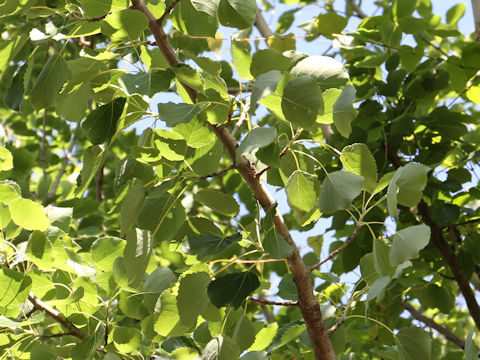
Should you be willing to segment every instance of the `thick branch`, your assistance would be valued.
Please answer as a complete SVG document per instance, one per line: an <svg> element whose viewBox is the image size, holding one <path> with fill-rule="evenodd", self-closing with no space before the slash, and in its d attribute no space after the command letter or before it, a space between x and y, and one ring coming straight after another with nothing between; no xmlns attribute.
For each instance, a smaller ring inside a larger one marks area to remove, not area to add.
<svg viewBox="0 0 480 360"><path fill-rule="evenodd" d="M48 316L60 324L66 329L68 330L70 335L74 336L80 339L84 339L88 336L80 330L78 328L65 318L65 316L58 311L52 308L39 299L33 294L29 294L28 299L33 305L34 309L42 311Z"/></svg>
<svg viewBox="0 0 480 360"><path fill-rule="evenodd" d="M357 226L346 242L338 248L329 254L327 257L316 264L310 267L310 271L316 270L317 269L323 264L328 261L332 259L352 243L355 239L360 229L360 226Z"/></svg>
<svg viewBox="0 0 480 360"><path fill-rule="evenodd" d="M276 209L274 220L276 231L295 249L288 259L298 291L299 303L317 359L331 360L336 358L333 348L323 325L322 316L319 305L314 296L309 268L304 263L280 212ZM237 169L250 188L254 196L266 212L271 209L275 202L260 180L255 175L255 167L248 161L242 157L237 165ZM161 26L157 23L155 18L142 0L131 0L135 8L145 13L149 21L149 25L160 50L171 66L179 63L178 59ZM236 140L225 127L218 125L209 125L222 143L234 162L236 161L236 151L238 144ZM197 95L196 91L183 85L194 103Z"/></svg>
<svg viewBox="0 0 480 360"><path fill-rule="evenodd" d="M475 37L477 42L480 42L480 0L473 0L471 1L473 10L474 22L475 33L476 37Z"/></svg>
<svg viewBox="0 0 480 360"><path fill-rule="evenodd" d="M425 316L414 308L412 305L406 302L402 302L402 306L417 320L420 321L429 327L434 329L442 335L447 339L454 343L463 349L464 349L465 345L465 341L464 341L458 337L445 327L439 324L432 319Z"/></svg>

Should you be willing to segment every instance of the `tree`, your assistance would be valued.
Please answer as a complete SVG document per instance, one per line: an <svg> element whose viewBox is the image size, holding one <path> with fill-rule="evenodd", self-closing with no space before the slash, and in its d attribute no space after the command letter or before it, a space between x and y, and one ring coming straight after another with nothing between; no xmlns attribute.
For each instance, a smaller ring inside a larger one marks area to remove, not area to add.
<svg viewBox="0 0 480 360"><path fill-rule="evenodd" d="M480 136L476 126L478 119L480 52L478 26L468 39L457 28L467 6L461 2L448 9L445 22L432 12L431 0L378 1L375 16L368 15L354 0L334 1L287 0L273 33L261 13L274 5L252 0L106 0L7 0L1 4L0 72L2 80L0 171L0 285L0 350L7 359L168 359L329 359L378 358L387 359L477 359L479 351L474 341L480 329L480 308L475 295L480 286L478 155ZM295 51L300 36L309 42L321 37L335 42L323 56ZM299 26L307 35L299 35L290 30L301 5L314 10L311 20ZM308 246L300 250L297 237L326 219L332 224L308 238ZM277 204L269 189L285 189L288 204ZM342 33L350 19L361 19L356 32ZM230 47L231 61L214 59L223 47ZM326 231L334 237L327 253L321 251ZM229 28L235 31L229 42L216 33ZM472 1L477 26L479 2ZM139 123L151 124L138 135Z"/></svg>

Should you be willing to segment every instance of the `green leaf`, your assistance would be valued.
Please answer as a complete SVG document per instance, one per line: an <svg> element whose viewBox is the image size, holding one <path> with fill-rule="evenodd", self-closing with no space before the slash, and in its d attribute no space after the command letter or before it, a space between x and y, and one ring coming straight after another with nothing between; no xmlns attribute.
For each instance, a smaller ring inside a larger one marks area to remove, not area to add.
<svg viewBox="0 0 480 360"><path fill-rule="evenodd" d="M37 111L43 108L47 108L55 104L58 94L62 88L63 84L70 78L71 73L67 63L61 55L54 55L50 57L40 73L30 93L30 100L33 106Z"/></svg>
<svg viewBox="0 0 480 360"><path fill-rule="evenodd" d="M310 76L299 76L288 83L284 90L281 102L282 111L286 119L298 127L309 128L315 125L317 116L323 114L324 108L322 93L315 79Z"/></svg>
<svg viewBox="0 0 480 360"><path fill-rule="evenodd" d="M293 279L293 274L289 273L284 276L283 277L278 286L278 292L276 295L286 300L298 301L298 293L296 285Z"/></svg>
<svg viewBox="0 0 480 360"><path fill-rule="evenodd" d="M184 33L195 36L202 36L215 37L215 34L218 27L217 15L218 7L218 1L204 0L186 0L178 3L175 7L171 17L172 21L176 28Z"/></svg>
<svg viewBox="0 0 480 360"><path fill-rule="evenodd" d="M371 301L372 300L377 299L378 302L382 301L383 297L384 297L387 286L389 285L391 280L390 276L382 276L374 281L369 290L367 296L367 301Z"/></svg>
<svg viewBox="0 0 480 360"><path fill-rule="evenodd" d="M417 0L395 0L393 3L392 12L393 18L396 22L400 18L411 15L415 10L417 4Z"/></svg>
<svg viewBox="0 0 480 360"><path fill-rule="evenodd" d="M473 330L470 330L467 336L465 344L465 360L477 360L480 352L480 348L476 345L473 339Z"/></svg>
<svg viewBox="0 0 480 360"><path fill-rule="evenodd" d="M343 148L340 158L345 170L359 175L363 176L365 180L363 185L363 189L371 193L375 189L377 178L377 169L375 160L367 146L364 144L353 144Z"/></svg>
<svg viewBox="0 0 480 360"><path fill-rule="evenodd" d="M285 187L286 192L289 205L307 212L317 205L320 191L320 183L314 175L301 170L295 170L290 176Z"/></svg>
<svg viewBox="0 0 480 360"><path fill-rule="evenodd" d="M181 279L177 297L177 305L181 321L186 326L190 327L195 325L197 321L197 317L205 310L209 301L207 293L207 288L210 281L210 276L205 272L196 272L198 273L189 274Z"/></svg>
<svg viewBox="0 0 480 360"><path fill-rule="evenodd" d="M204 123L197 119L196 119L186 123L182 123L175 126L174 131L182 135L186 142L187 146L197 149L201 148L214 142L215 140L215 135Z"/></svg>
<svg viewBox="0 0 480 360"><path fill-rule="evenodd" d="M170 288L177 280L175 275L171 269L167 267L159 267L152 272L152 273L148 275L145 281L143 288L143 295L144 303L148 310L152 312L156 311L160 305L158 300L162 293L166 290Z"/></svg>
<svg viewBox="0 0 480 360"><path fill-rule="evenodd" d="M406 16L399 19L398 20L400 27L404 33L409 34L415 34L419 33L428 29L429 25L429 24L425 19L421 18L416 18L412 16Z"/></svg>
<svg viewBox="0 0 480 360"><path fill-rule="evenodd" d="M218 308L231 304L235 309L242 305L247 296L260 286L260 282L257 276L252 272L248 271L246 272L240 272L223 275L220 275L209 284L207 292L211 302Z"/></svg>
<svg viewBox="0 0 480 360"><path fill-rule="evenodd" d="M356 95L356 91L354 87L350 85L346 85L343 89L340 95L336 101L333 107L333 121L337 130L338 130L343 137L348 138L352 130L351 127L351 123L354 118L354 113L353 104L355 101Z"/></svg>
<svg viewBox="0 0 480 360"><path fill-rule="evenodd" d="M273 70L277 70L282 72L288 69L290 65L290 59L286 57L279 51L275 49L266 49L257 51L253 56L250 68L250 72L253 77L256 78L265 73Z"/></svg>
<svg viewBox="0 0 480 360"><path fill-rule="evenodd" d="M274 127L260 127L250 130L242 141L240 145L237 150L237 162L241 156L247 156L251 154L254 155L259 148L265 147L272 143L275 139L277 135L277 129Z"/></svg>
<svg viewBox="0 0 480 360"><path fill-rule="evenodd" d="M374 267L376 271L379 276L391 276L395 273L395 268L394 264L391 264L389 258L390 251L390 247L379 239L374 239L373 243L373 247Z"/></svg>
<svg viewBox="0 0 480 360"><path fill-rule="evenodd" d="M263 98L275 92L276 87L282 76L280 71L276 70L272 70L262 74L257 77L254 82L251 97L249 114L255 114L255 109L258 102Z"/></svg>
<svg viewBox="0 0 480 360"><path fill-rule="evenodd" d="M205 347L204 351L202 355L201 360L238 360L240 357L241 351L231 338L227 336L222 335L218 335L210 341L208 343Z"/></svg>
<svg viewBox="0 0 480 360"><path fill-rule="evenodd" d="M253 25L256 15L256 10L257 8L255 0L220 0L218 10L218 18L221 24L228 27L234 27L240 29L244 29L249 27Z"/></svg>
<svg viewBox="0 0 480 360"><path fill-rule="evenodd" d="M89 99L91 99L93 95L91 88L90 82L86 82L78 85L75 85L72 89L68 89L68 84L64 89L59 95L56 105L56 111L60 116L64 117L67 121L76 122L80 121L83 117L88 107Z"/></svg>
<svg viewBox="0 0 480 360"><path fill-rule="evenodd" d="M103 158L104 152L100 146L90 146L84 151L83 158L83 166L81 170L79 178L77 178L77 187L74 194L78 196L83 194L88 187L91 181L95 176L98 170L101 166L103 162Z"/></svg>
<svg viewBox="0 0 480 360"><path fill-rule="evenodd" d="M446 20L447 24L452 25L456 25L460 19L464 16L466 8L466 4L464 3L460 3L453 6L447 11L446 16Z"/></svg>
<svg viewBox="0 0 480 360"><path fill-rule="evenodd" d="M90 251L95 267L96 267L103 271L112 271L113 267L114 260L118 257L122 256L125 248L126 243L124 239L113 237L103 237L96 240L91 246Z"/></svg>
<svg viewBox="0 0 480 360"><path fill-rule="evenodd" d="M124 9L126 10L114 11L106 16L102 25L102 33L111 36L112 40L117 41L123 41L136 40L144 31L148 26L148 20L145 14L141 11L130 9Z"/></svg>
<svg viewBox="0 0 480 360"><path fill-rule="evenodd" d="M115 347L122 353L138 352L142 338L141 331L136 328L124 326L118 326L113 328L111 333L109 335L110 340L114 343Z"/></svg>
<svg viewBox="0 0 480 360"><path fill-rule="evenodd" d="M364 180L363 176L361 176L348 172L337 171L330 173L328 173L322 185L319 203L320 211L324 213L330 213L348 208L353 200L360 194Z"/></svg>
<svg viewBox="0 0 480 360"><path fill-rule="evenodd" d="M422 164L410 163L405 166L398 168L390 183L387 193L387 203L390 216L395 216L397 209L397 203L409 207L416 206L421 199L423 190L425 188L427 180L427 175L431 168Z"/></svg>
<svg viewBox="0 0 480 360"><path fill-rule="evenodd" d="M129 286L135 288L139 286L143 278L152 253L152 246L153 248L151 233L147 231L134 228L129 231L126 240L126 245L124 251L124 264L129 280Z"/></svg>
<svg viewBox="0 0 480 360"><path fill-rule="evenodd" d="M185 210L180 202L172 194L167 193L158 197L147 199L137 220L138 225L141 229L145 229L151 231L153 236L163 241L167 241L173 238L173 237L183 224L186 218Z"/></svg>
<svg viewBox="0 0 480 360"><path fill-rule="evenodd" d="M204 79L197 70L187 65L183 64L177 64L170 68L175 74L175 76L181 83L186 85L199 92L203 91L205 83Z"/></svg>
<svg viewBox="0 0 480 360"><path fill-rule="evenodd" d="M161 307L155 322L154 328L157 333L162 336L176 336L183 335L188 328L181 323L176 302L176 297L172 295L170 291L164 291L159 300Z"/></svg>
<svg viewBox="0 0 480 360"><path fill-rule="evenodd" d="M9 209L13 222L27 230L34 230L45 231L48 227L50 223L49 219L46 215L44 208L39 204L27 199L17 198L19 199L12 200L9 204Z"/></svg>
<svg viewBox="0 0 480 360"><path fill-rule="evenodd" d="M13 157L9 150L3 147L0 147L0 171L5 171L9 170L13 168Z"/></svg>
<svg viewBox="0 0 480 360"><path fill-rule="evenodd" d="M426 332L422 329L417 327L402 328L395 336L395 342L397 346L400 356L400 360L412 360L421 359L430 360L431 356L431 336Z"/></svg>
<svg viewBox="0 0 480 360"><path fill-rule="evenodd" d="M272 258L278 259L282 259L286 258L292 254L294 250L292 246L286 242L284 238L276 231L274 223L274 217L276 213L277 209L277 204L274 204L267 213L264 218L261 222L264 234L264 238L262 242L263 247L266 252L269 253Z"/></svg>
<svg viewBox="0 0 480 360"><path fill-rule="evenodd" d="M20 110L20 106L23 101L24 95L25 90L23 81L27 66L27 63L19 69L17 73L14 77L10 86L3 99L6 105L11 109L16 111Z"/></svg>
<svg viewBox="0 0 480 360"><path fill-rule="evenodd" d="M324 113L318 116L316 120L318 123L329 124L333 122L333 108L336 101L340 95L342 91L339 89L331 88L323 92L324 108Z"/></svg>
<svg viewBox="0 0 480 360"><path fill-rule="evenodd" d="M11 216L9 210L8 204L4 203L5 202L0 202L0 230L3 230L8 225L11 220Z"/></svg>
<svg viewBox="0 0 480 360"><path fill-rule="evenodd" d="M93 18L100 17L107 14L110 10L112 5L112 0L104 0L100 1L94 0L79 0L83 10L85 11L86 16Z"/></svg>
<svg viewBox="0 0 480 360"><path fill-rule="evenodd" d="M77 343L75 345L71 350L70 353L72 360L87 360L94 359L95 354L97 350L105 341L105 329L102 325L102 327L97 328L93 335L88 336Z"/></svg>
<svg viewBox="0 0 480 360"><path fill-rule="evenodd" d="M315 78L323 91L329 88L344 86L349 79L348 74L342 64L332 58L324 56L309 56L300 61L292 68L291 73L296 76L309 75Z"/></svg>
<svg viewBox="0 0 480 360"><path fill-rule="evenodd" d="M140 212L143 206L145 199L145 191L142 185L138 183L134 183L129 189L122 203L121 209L120 222L120 227L122 234L126 234L135 223Z"/></svg>
<svg viewBox="0 0 480 360"><path fill-rule="evenodd" d="M346 18L339 15L335 12L330 12L318 15L315 20L317 27L317 31L323 35L330 38L332 34L340 34L346 26L348 21Z"/></svg>
<svg viewBox="0 0 480 360"><path fill-rule="evenodd" d="M123 112L126 101L126 98L120 97L107 104L101 106L97 108L90 113L82 124L82 127L91 143L94 145L98 145L110 141L117 129L117 124Z"/></svg>
<svg viewBox="0 0 480 360"><path fill-rule="evenodd" d="M177 104L171 102L164 104L158 104L158 110L160 119L164 120L168 126L172 127L178 124L184 123L188 123L198 114L207 107L208 104Z"/></svg>
<svg viewBox="0 0 480 360"><path fill-rule="evenodd" d="M394 235L389 257L390 261L393 266L399 265L408 260L416 258L419 256L419 251L423 249L429 242L431 232L429 226L421 224L423 225L416 225L405 228L399 231Z"/></svg>
<svg viewBox="0 0 480 360"><path fill-rule="evenodd" d="M278 328L278 324L276 323L273 323L269 324L258 332L255 338L255 342L253 343L249 349L249 351L258 351L266 349L271 343L275 337L277 333Z"/></svg>
<svg viewBox="0 0 480 360"><path fill-rule="evenodd" d="M31 278L19 272L5 268L0 270L0 287L2 291L0 295L0 307L14 309L18 312L20 307L27 299L32 283Z"/></svg>
<svg viewBox="0 0 480 360"><path fill-rule="evenodd" d="M213 255L224 251L232 245L242 240L241 234L236 234L229 236L223 238L218 236L212 235L203 234L198 236L188 236L188 242L190 247L189 252L195 254L202 256Z"/></svg>
<svg viewBox="0 0 480 360"><path fill-rule="evenodd" d="M194 199L199 202L217 212L224 215L232 217L239 213L239 206L237 202L231 195L217 191L211 190L200 190L194 195Z"/></svg>
<svg viewBox="0 0 480 360"><path fill-rule="evenodd" d="M253 343L255 339L255 329L251 321L243 314L238 320L233 333L232 338L234 342L242 352L250 347Z"/></svg>
<svg viewBox="0 0 480 360"><path fill-rule="evenodd" d="M251 49L251 45L247 42L233 41L231 45L231 50L233 63L240 77L241 78L247 80L252 80L253 78L250 72L251 62L252 64Z"/></svg>

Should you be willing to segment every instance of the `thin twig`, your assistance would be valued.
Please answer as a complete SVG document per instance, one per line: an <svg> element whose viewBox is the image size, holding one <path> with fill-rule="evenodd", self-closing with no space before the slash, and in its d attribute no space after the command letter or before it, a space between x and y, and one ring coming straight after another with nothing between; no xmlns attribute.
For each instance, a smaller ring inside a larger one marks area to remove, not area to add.
<svg viewBox="0 0 480 360"><path fill-rule="evenodd" d="M328 330L327 328L327 333L330 334L338 330L343 324L346 320L346 316L342 316L337 323L336 323L331 327Z"/></svg>
<svg viewBox="0 0 480 360"><path fill-rule="evenodd" d="M70 332L66 332L64 333L60 333L45 335L37 335L38 337L43 338L54 338L66 336L76 336L72 333Z"/></svg>
<svg viewBox="0 0 480 360"><path fill-rule="evenodd" d="M179 0L174 0L165 10L161 17L155 21L160 25L162 25L163 22L167 17L173 10L176 5L181 1Z"/></svg>
<svg viewBox="0 0 480 360"><path fill-rule="evenodd" d="M310 267L310 271L313 271L317 269L323 264L328 261L332 259L352 243L355 239L358 234L359 231L361 226L357 225L355 229L346 242L341 246L332 252L324 259L320 261L316 264Z"/></svg>
<svg viewBox="0 0 480 360"><path fill-rule="evenodd" d="M231 170L236 168L236 166L237 165L233 164L227 167L228 168L221 169L213 173L199 177L198 178L202 180L206 180L207 178L214 177L221 175Z"/></svg>
<svg viewBox="0 0 480 360"><path fill-rule="evenodd" d="M425 42L428 44L443 55L447 58L449 57L448 53L444 52L440 47L433 43L429 40L428 39L424 34L420 33L419 32L419 37Z"/></svg>
<svg viewBox="0 0 480 360"><path fill-rule="evenodd" d="M252 302L262 305L267 305L286 306L299 306L298 301L296 302L280 302L267 300L261 299L257 299L252 297L248 297L247 299Z"/></svg>
<svg viewBox="0 0 480 360"><path fill-rule="evenodd" d="M480 218L475 218L470 220L458 223L451 225L443 226L442 229L448 228L450 226L461 226L471 224L478 223L480 222Z"/></svg>
<svg viewBox="0 0 480 360"><path fill-rule="evenodd" d="M417 320L422 322L430 328L434 329L442 335L448 340L454 343L464 350L466 342L458 337L445 327L439 324L432 319L425 316L417 310L410 304L402 301L402 306Z"/></svg>

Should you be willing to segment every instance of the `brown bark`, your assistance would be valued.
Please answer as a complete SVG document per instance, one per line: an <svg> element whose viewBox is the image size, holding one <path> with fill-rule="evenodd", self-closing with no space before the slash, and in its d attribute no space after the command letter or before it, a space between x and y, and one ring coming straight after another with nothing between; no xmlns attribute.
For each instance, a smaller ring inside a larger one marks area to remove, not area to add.
<svg viewBox="0 0 480 360"><path fill-rule="evenodd" d="M320 307L314 295L310 273L310 269L305 265L285 223L277 208L274 218L275 229L285 240L289 244L295 249L291 256L287 259L293 274L298 293L298 301L317 359L326 360L337 359L323 323ZM237 169L250 188L255 197L267 213L275 202L258 177L255 176L255 167L243 157L237 165ZM149 21L149 25L160 50L171 66L179 63L173 48L170 44L162 27L157 23L155 18L146 6L143 0L132 0L134 8L145 13ZM238 144L236 140L225 127L217 125L209 125L222 143L235 164ZM196 100L196 91L184 85L192 101Z"/></svg>

